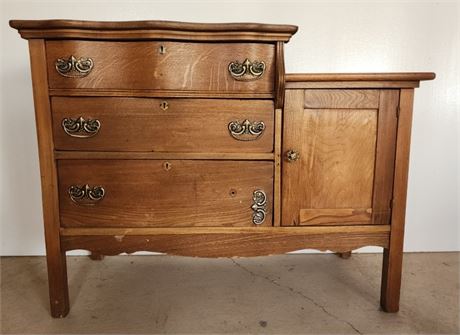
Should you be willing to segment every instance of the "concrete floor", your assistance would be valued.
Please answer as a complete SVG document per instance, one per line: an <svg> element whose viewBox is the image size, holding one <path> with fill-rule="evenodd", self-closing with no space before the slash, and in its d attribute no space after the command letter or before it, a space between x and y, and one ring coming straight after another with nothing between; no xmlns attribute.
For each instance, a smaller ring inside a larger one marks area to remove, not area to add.
<svg viewBox="0 0 460 335"><path fill-rule="evenodd" d="M102 261L92 261L86 257L68 257L71 310L66 319L51 319L48 308L46 265L44 257L4 257L1 261L2 334L11 333L71 334L80 333L180 333L207 334L211 333L318 334L422 334L459 334L459 254L455 253L405 254L401 304L399 314L387 314L379 310L380 273L382 256L377 254L355 254L347 261L332 255L289 255L243 259L198 259L164 256L127 256L107 257Z"/></svg>

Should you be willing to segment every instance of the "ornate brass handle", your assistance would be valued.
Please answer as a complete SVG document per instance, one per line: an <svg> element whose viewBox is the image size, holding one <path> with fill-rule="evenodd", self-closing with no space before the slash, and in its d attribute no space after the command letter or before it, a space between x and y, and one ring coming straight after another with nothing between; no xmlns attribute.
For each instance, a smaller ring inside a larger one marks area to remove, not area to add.
<svg viewBox="0 0 460 335"><path fill-rule="evenodd" d="M257 139L261 136L265 129L265 125L263 121L256 121L251 123L250 121L246 119L241 123L238 121L233 121L228 124L228 129L231 136L237 140L242 141L252 141Z"/></svg>
<svg viewBox="0 0 460 335"><path fill-rule="evenodd" d="M57 72L61 75L65 77L75 78L87 76L91 71L93 67L94 63L92 59L87 57L82 57L77 60L73 55L66 59L60 58L56 60L55 65Z"/></svg>
<svg viewBox="0 0 460 335"><path fill-rule="evenodd" d="M92 187L87 184L81 186L73 185L69 187L68 192L71 199L74 202L81 205L93 205L104 198L105 194L104 188L100 186L96 186Z"/></svg>
<svg viewBox="0 0 460 335"><path fill-rule="evenodd" d="M64 130L68 135L72 137L83 138L87 138L95 136L99 132L101 125L100 121L96 119L92 120L92 119L85 120L82 116L77 119L73 118L64 118L61 124Z"/></svg>
<svg viewBox="0 0 460 335"><path fill-rule="evenodd" d="M288 162L293 162L299 159L300 155L300 153L296 151L292 150L290 150L286 152L286 158Z"/></svg>
<svg viewBox="0 0 460 335"><path fill-rule="evenodd" d="M249 59L245 59L242 64L237 61L231 62L228 67L230 74L235 80L246 81L260 79L264 73L266 66L264 61L258 61L250 62Z"/></svg>
<svg viewBox="0 0 460 335"><path fill-rule="evenodd" d="M253 211L253 223L257 225L258 225L262 224L265 220L267 208L267 197L264 191L262 190L255 190L253 193L253 204L251 207Z"/></svg>

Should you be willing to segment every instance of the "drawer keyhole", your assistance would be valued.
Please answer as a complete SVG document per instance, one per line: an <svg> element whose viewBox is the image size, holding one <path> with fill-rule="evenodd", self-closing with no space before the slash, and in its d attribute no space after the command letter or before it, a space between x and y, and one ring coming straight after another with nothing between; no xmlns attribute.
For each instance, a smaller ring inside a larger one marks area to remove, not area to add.
<svg viewBox="0 0 460 335"><path fill-rule="evenodd" d="M171 170L172 166L173 165L169 162L164 162L163 165L164 170L167 171Z"/></svg>
<svg viewBox="0 0 460 335"><path fill-rule="evenodd" d="M169 108L169 105L167 101L164 101L160 103L160 108L165 111Z"/></svg>
<svg viewBox="0 0 460 335"><path fill-rule="evenodd" d="M161 54L165 54L166 52L166 47L164 45L160 45L159 49L159 53Z"/></svg>

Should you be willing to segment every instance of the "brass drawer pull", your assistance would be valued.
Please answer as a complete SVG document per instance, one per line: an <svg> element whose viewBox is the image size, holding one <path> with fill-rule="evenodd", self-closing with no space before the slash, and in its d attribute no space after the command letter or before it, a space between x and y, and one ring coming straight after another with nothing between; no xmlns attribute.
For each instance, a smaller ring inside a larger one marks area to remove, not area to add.
<svg viewBox="0 0 460 335"><path fill-rule="evenodd" d="M228 129L231 136L237 140L242 141L252 141L257 139L261 136L265 129L265 125L263 121L256 121L251 123L250 121L246 119L241 123L238 121L233 121L228 124Z"/></svg>
<svg viewBox="0 0 460 335"><path fill-rule="evenodd" d="M292 150L290 150L286 152L286 159L288 162L292 162L297 161L300 157L300 153L296 151Z"/></svg>
<svg viewBox="0 0 460 335"><path fill-rule="evenodd" d="M93 67L94 63L92 58L82 57L77 60L73 55L66 59L60 58L56 60L55 65L57 72L61 75L65 77L75 78L87 76L91 71Z"/></svg>
<svg viewBox="0 0 460 335"><path fill-rule="evenodd" d="M261 62L258 61L250 62L249 59L245 59L242 64L237 61L231 62L228 67L230 74L235 80L248 81L253 80L260 79L264 73L266 67L265 62L261 61Z"/></svg>
<svg viewBox="0 0 460 335"><path fill-rule="evenodd" d="M263 223L265 220L267 208L267 198L265 192L262 190L255 190L253 193L253 204L251 207L253 211L253 218L252 220L255 225L259 225Z"/></svg>
<svg viewBox="0 0 460 335"><path fill-rule="evenodd" d="M93 119L85 120L82 116L77 119L73 118L64 118L61 123L64 130L68 135L72 137L83 138L87 138L95 136L99 132L101 125L100 121L96 119L92 120Z"/></svg>
<svg viewBox="0 0 460 335"><path fill-rule="evenodd" d="M90 187L87 183L83 186L79 186L73 185L69 187L68 192L71 199L74 202L81 205L93 205L104 198L105 194L105 191L103 187L99 186Z"/></svg>

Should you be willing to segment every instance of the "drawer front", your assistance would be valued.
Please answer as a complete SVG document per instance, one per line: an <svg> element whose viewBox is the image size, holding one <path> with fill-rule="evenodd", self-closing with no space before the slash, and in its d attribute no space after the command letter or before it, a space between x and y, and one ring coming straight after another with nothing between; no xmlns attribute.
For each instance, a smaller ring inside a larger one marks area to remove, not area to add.
<svg viewBox="0 0 460 335"><path fill-rule="evenodd" d="M273 183L273 163L269 162L218 161L154 160L60 160L58 164L59 193L61 226L67 227L168 227L229 226L251 227L272 225Z"/></svg>
<svg viewBox="0 0 460 335"><path fill-rule="evenodd" d="M274 61L275 49L274 44L250 43L186 43L161 41L117 42L83 41L59 41L46 41L47 62L50 88L111 89L142 89L221 92L249 92L272 93L274 88ZM250 63L243 64L246 59Z"/></svg>
<svg viewBox="0 0 460 335"><path fill-rule="evenodd" d="M53 130L56 150L112 151L198 152L215 152L228 153L253 152L273 152L274 105L272 101L264 100L181 99L117 98L85 98L55 97L52 100L53 120Z"/></svg>

